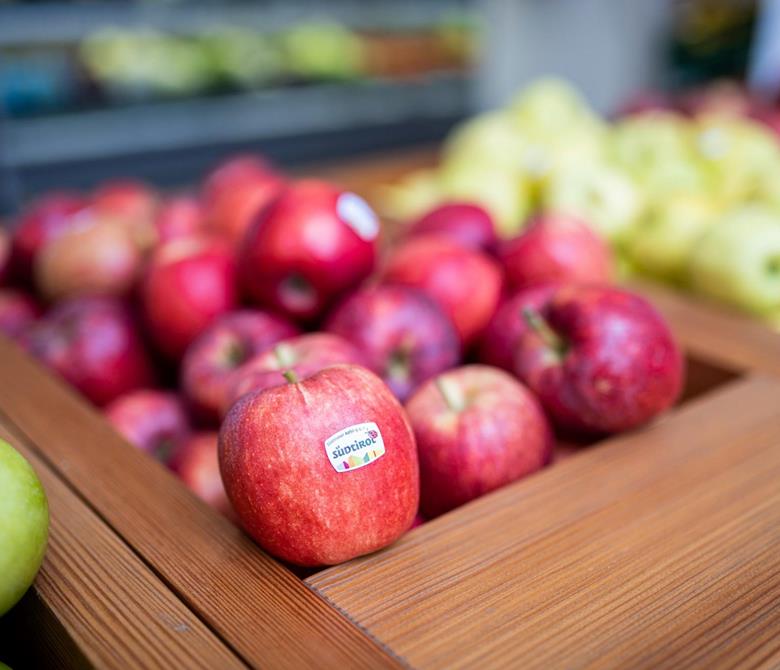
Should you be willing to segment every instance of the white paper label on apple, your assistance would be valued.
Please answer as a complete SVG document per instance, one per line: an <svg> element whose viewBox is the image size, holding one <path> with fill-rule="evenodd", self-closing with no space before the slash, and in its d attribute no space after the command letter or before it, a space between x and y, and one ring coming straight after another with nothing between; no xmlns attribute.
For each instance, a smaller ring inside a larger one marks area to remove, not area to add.
<svg viewBox="0 0 780 670"><path fill-rule="evenodd" d="M337 200L337 213L340 219L345 223L363 240L369 242L374 240L379 233L380 226L378 218L368 203L359 196L350 192L343 192Z"/></svg>
<svg viewBox="0 0 780 670"><path fill-rule="evenodd" d="M333 468L340 473L351 471L365 466L382 457L385 453L385 448L382 436L376 423L372 422L367 422L347 427L329 437L324 443L326 454Z"/></svg>

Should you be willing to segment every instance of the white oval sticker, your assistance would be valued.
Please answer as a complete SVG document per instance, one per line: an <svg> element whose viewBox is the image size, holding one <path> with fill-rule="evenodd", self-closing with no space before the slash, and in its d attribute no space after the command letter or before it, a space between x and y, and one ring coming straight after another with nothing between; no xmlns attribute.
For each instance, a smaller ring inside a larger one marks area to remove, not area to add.
<svg viewBox="0 0 780 670"><path fill-rule="evenodd" d="M367 202L359 196L350 192L343 192L337 200L337 213L340 219L346 224L363 240L369 242L374 240L379 233L380 227L379 219Z"/></svg>
<svg viewBox="0 0 780 670"><path fill-rule="evenodd" d="M324 443L326 454L333 468L340 473L358 469L382 457L385 453L385 448L381 434L376 423L372 422L367 422L350 426L330 436Z"/></svg>

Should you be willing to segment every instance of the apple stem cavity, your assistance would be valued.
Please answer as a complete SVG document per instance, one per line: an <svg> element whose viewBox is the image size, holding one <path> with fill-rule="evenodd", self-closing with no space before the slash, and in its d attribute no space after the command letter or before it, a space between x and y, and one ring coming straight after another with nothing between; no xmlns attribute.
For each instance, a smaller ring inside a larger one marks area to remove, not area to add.
<svg viewBox="0 0 780 670"><path fill-rule="evenodd" d="M296 384L300 381L298 376L294 370L289 369L282 372L283 377L291 384Z"/></svg>
<svg viewBox="0 0 780 670"><path fill-rule="evenodd" d="M564 339L559 336L550 326L546 320L534 309L526 307L522 311L523 318L531 329L540 337L545 344L559 356L564 356L567 350L567 345Z"/></svg>
<svg viewBox="0 0 780 670"><path fill-rule="evenodd" d="M453 412L458 413L464 410L466 406L465 398L459 385L446 377L442 376L436 378L435 383L447 406Z"/></svg>

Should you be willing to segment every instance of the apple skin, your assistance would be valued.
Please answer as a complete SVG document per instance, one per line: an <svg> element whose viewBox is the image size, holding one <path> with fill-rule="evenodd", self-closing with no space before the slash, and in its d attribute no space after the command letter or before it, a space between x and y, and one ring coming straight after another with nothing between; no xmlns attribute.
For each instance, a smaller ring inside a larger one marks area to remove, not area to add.
<svg viewBox="0 0 780 670"><path fill-rule="evenodd" d="M226 494L220 473L218 455L218 432L198 432L185 439L179 446L168 463L169 467L189 489L210 506L224 515L233 518L232 508Z"/></svg>
<svg viewBox="0 0 780 670"><path fill-rule="evenodd" d="M366 357L367 366L382 378L399 400L404 401L420 383L458 364L460 356L460 342L453 324L433 300L421 291L410 287L385 285L360 289L342 302L327 320L325 329L352 342Z"/></svg>
<svg viewBox="0 0 780 670"><path fill-rule="evenodd" d="M154 220L154 224L158 245L177 239L190 237L205 232L205 216L199 201L195 197L187 195L178 195L170 198L163 202L157 211Z"/></svg>
<svg viewBox="0 0 780 670"><path fill-rule="evenodd" d="M279 341L299 335L298 328L282 317L257 310L240 310L220 316L196 338L186 351L181 365L181 386L195 414L203 424L214 423L228 410L227 395L236 372L250 359L268 349Z"/></svg>
<svg viewBox="0 0 780 670"><path fill-rule="evenodd" d="M302 180L288 185L277 199L258 215L244 241L240 264L242 282L248 296L256 303L300 321L311 321L320 315L338 298L361 282L374 268L379 230L379 220L365 202L357 196L322 181Z"/></svg>
<svg viewBox="0 0 780 670"><path fill-rule="evenodd" d="M541 407L529 390L505 371L482 365L469 365L449 371L421 386L405 405L415 435L419 455L421 491L420 510L424 517L433 518L536 471L549 462L552 451L552 433ZM446 400L438 385L449 395Z"/></svg>
<svg viewBox="0 0 780 670"><path fill-rule="evenodd" d="M52 192L34 201L24 210L13 231L12 256L12 273L22 282L28 282L32 279L33 263L39 251L45 242L55 237L70 226L75 215L88 207L89 203L86 198L78 194L63 192Z"/></svg>
<svg viewBox="0 0 780 670"><path fill-rule="evenodd" d="M484 253L466 248L440 235L428 234L411 238L400 245L390 254L383 275L385 283L415 287L422 290L437 302L454 324L464 348L473 342L482 332L494 314L501 296L503 279L500 267L495 261Z"/></svg>
<svg viewBox="0 0 780 670"><path fill-rule="evenodd" d="M509 285L517 289L548 282L563 281L610 283L614 273L614 263L610 247L592 229L576 218L564 214L550 213L537 216L520 235L503 243L498 252Z"/></svg>
<svg viewBox="0 0 780 670"><path fill-rule="evenodd" d="M242 240L256 215L278 195L284 187L285 181L267 162L257 157L248 155L234 157L217 166L205 179L202 200L205 218L210 229L236 243Z"/></svg>
<svg viewBox="0 0 780 670"><path fill-rule="evenodd" d="M40 307L31 296L19 290L7 289L0 289L0 333L12 339L18 339L42 313Z"/></svg>
<svg viewBox="0 0 780 670"><path fill-rule="evenodd" d="M478 205L467 202L449 202L438 206L429 211L415 222L409 230L409 236L431 233L441 234L458 243L468 248L490 252L494 249L497 243L497 236L495 226L491 216L486 210Z"/></svg>
<svg viewBox="0 0 780 670"><path fill-rule="evenodd" d="M299 379L305 379L327 367L339 364L354 364L363 366L367 363L365 355L347 340L335 334L315 332L302 335L279 342L273 348L255 356L244 364L232 375L227 393L227 410L238 398L251 391L262 390L287 383L282 373L291 369Z"/></svg>
<svg viewBox="0 0 780 670"><path fill-rule="evenodd" d="M126 392L151 385L153 379L150 364L134 322L124 304L109 298L85 297L64 301L56 306L41 319L31 325L21 337L20 342L29 352L62 377L96 405L103 406Z"/></svg>
<svg viewBox="0 0 780 670"><path fill-rule="evenodd" d="M159 197L154 189L140 181L126 179L105 182L92 195L92 205L99 215L129 223L133 225L148 225L154 218L159 202Z"/></svg>
<svg viewBox="0 0 780 670"><path fill-rule="evenodd" d="M561 284L554 282L520 289L502 303L494 315L480 340L477 350L477 358L482 363L504 369L513 373L516 348L520 338L529 328L523 316L523 308L540 309Z"/></svg>
<svg viewBox="0 0 780 670"><path fill-rule="evenodd" d="M190 428L184 404L177 394L171 392L148 389L140 389L118 397L104 409L105 416L118 432L132 445L162 462L167 462L179 445L189 434Z"/></svg>
<svg viewBox="0 0 780 670"><path fill-rule="evenodd" d="M56 300L83 295L105 295L120 296L127 295L134 286L140 274L143 261L142 252L128 228L108 219L96 218L87 214L80 214L70 227L41 247L34 262L35 283L41 295L50 300Z"/></svg>
<svg viewBox="0 0 780 670"><path fill-rule="evenodd" d="M152 257L141 285L140 300L146 323L152 340L161 352L172 359L179 360L193 340L217 317L234 309L237 303L236 266L232 250L221 240L205 236L174 240L159 247Z"/></svg>
<svg viewBox="0 0 780 670"><path fill-rule="evenodd" d="M393 542L411 527L419 502L419 474L415 441L405 413L385 384L366 368L350 365L337 365L321 371L305 380L247 394L231 408L219 433L219 461L226 492L243 527L268 553L301 566L333 565L380 549ZM368 422L376 423L385 445L385 454L366 465L339 473L331 463L324 442L343 429Z"/></svg>
<svg viewBox="0 0 780 670"><path fill-rule="evenodd" d="M681 393L685 365L681 352L666 323L650 304L638 296L624 290L610 287L572 285L559 288L537 313L561 342L553 343L531 328L519 339L515 360L517 375L537 396L553 422L574 434L593 435L616 433L640 426L671 406Z"/></svg>
<svg viewBox="0 0 780 670"><path fill-rule="evenodd" d="M4 548L0 553L0 617L10 610L21 598L33 582L43 560L48 539L49 515L47 498L41 482L28 461L5 441L0 439L0 520L0 547Z"/></svg>

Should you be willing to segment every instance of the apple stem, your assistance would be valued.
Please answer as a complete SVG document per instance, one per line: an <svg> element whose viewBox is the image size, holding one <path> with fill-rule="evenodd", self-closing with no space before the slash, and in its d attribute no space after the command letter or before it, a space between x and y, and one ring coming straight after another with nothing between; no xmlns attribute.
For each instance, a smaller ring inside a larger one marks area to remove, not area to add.
<svg viewBox="0 0 780 670"><path fill-rule="evenodd" d="M299 378L295 371L291 369L288 369L281 373L287 381L292 384L295 384L299 382Z"/></svg>
<svg viewBox="0 0 780 670"><path fill-rule="evenodd" d="M465 407L466 403L461 388L454 382L443 376L436 377L435 383L447 406L450 410L457 413L462 411Z"/></svg>
<svg viewBox="0 0 780 670"><path fill-rule="evenodd" d="M564 354L567 348L566 343L550 326L546 320L535 310L526 306L522 311L523 318L531 329L543 340L548 347L552 349L560 355Z"/></svg>

